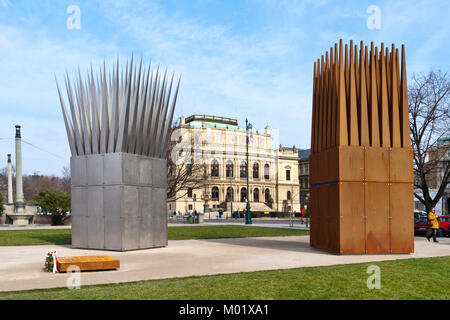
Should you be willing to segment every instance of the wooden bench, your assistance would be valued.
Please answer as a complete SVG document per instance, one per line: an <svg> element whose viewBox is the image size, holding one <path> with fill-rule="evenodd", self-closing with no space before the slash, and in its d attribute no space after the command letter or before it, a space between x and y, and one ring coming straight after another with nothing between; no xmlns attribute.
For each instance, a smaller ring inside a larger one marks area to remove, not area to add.
<svg viewBox="0 0 450 320"><path fill-rule="evenodd" d="M101 255L99 256L84 256L62 257L57 257L57 268L59 272L66 272L70 266L77 266L80 271L106 270L119 269L120 267L120 260L106 255Z"/></svg>

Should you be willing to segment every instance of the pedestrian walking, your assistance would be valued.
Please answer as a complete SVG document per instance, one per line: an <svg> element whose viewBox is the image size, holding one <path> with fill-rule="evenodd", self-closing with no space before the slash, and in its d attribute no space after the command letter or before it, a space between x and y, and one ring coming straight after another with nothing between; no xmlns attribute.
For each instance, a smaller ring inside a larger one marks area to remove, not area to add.
<svg viewBox="0 0 450 320"><path fill-rule="evenodd" d="M436 242L438 242L436 238L437 232L437 231L439 228L439 223L436 217L435 208L431 208L433 209L428 213L428 227L426 235L427 240L430 241L430 238L433 237L433 241Z"/></svg>

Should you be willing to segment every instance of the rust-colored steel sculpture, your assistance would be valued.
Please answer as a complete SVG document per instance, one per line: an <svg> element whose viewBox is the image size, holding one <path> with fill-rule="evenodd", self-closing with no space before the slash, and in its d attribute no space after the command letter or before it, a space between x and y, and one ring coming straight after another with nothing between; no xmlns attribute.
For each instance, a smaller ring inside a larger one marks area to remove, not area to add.
<svg viewBox="0 0 450 320"><path fill-rule="evenodd" d="M401 51L401 67L398 50L393 44L391 51L382 44L380 50L371 43L370 49L361 42L359 49L352 41L344 48L341 40L314 64L314 78L310 170L311 192L310 210L311 214L311 237L310 243L312 247L342 254L385 253L410 253L414 252L413 215L413 164L409 125L407 88L404 45Z"/></svg>

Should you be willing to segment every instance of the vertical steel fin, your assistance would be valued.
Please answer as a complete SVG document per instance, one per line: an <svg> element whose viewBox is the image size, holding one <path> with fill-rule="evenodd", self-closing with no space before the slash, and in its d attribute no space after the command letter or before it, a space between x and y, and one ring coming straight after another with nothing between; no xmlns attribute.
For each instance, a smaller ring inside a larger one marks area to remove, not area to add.
<svg viewBox="0 0 450 320"><path fill-rule="evenodd" d="M402 129L402 148L411 148L410 132L409 111L408 97L406 68L405 51L405 47L406 46L402 45L401 60L401 91L400 93L401 97L400 106Z"/></svg>
<svg viewBox="0 0 450 320"><path fill-rule="evenodd" d="M58 94L60 100L61 108L63 115L64 120L67 134L69 142L69 146L71 151L71 154L74 156L78 155L78 153L76 147L74 134L74 130L71 123L64 100L63 100L58 81L57 80L55 75L55 78Z"/></svg>

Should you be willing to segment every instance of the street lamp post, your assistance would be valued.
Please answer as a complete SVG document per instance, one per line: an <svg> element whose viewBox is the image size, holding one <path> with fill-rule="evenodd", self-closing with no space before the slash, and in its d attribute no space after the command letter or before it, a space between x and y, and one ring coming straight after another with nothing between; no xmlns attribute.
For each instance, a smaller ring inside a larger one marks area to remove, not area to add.
<svg viewBox="0 0 450 320"><path fill-rule="evenodd" d="M249 144L249 130L251 130L253 126L249 123L247 119L246 120L246 156L247 164L246 162L247 170L246 168L247 178L247 200L245 220L245 224L252 224L251 211L250 203L249 198L250 193L249 184L249 150L248 152Z"/></svg>
<svg viewBox="0 0 450 320"><path fill-rule="evenodd" d="M233 190L232 185L233 170L230 170L230 194L229 192L230 200L230 218L234 217L233 216L233 198L234 194Z"/></svg>

